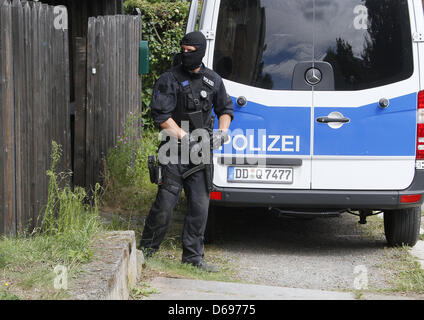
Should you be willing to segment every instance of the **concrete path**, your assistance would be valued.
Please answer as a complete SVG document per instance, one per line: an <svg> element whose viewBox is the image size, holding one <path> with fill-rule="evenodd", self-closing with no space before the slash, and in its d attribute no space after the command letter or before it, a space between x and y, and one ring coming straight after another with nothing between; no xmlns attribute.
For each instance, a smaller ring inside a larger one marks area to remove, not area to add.
<svg viewBox="0 0 424 320"><path fill-rule="evenodd" d="M424 269L424 241L418 241L418 242L414 247L410 249L410 253L415 257L420 264L422 269Z"/></svg>
<svg viewBox="0 0 424 320"><path fill-rule="evenodd" d="M355 293L316 290L311 289L289 288L270 286L210 281L183 279L167 278L158 277L152 280L149 284L151 287L159 291L159 293L151 295L144 300L355 300ZM372 300L391 300L408 299L399 296L371 295L364 294L361 299Z"/></svg>

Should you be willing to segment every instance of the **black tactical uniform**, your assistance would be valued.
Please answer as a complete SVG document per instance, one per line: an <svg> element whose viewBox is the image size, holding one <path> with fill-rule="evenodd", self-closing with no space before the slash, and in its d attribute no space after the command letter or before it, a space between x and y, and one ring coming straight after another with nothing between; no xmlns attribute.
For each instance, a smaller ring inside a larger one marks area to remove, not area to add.
<svg viewBox="0 0 424 320"><path fill-rule="evenodd" d="M203 262L203 240L207 219L209 203L209 191L206 186L205 175L205 170L199 171L191 175L186 179L181 178L183 174L196 165L191 163L182 165L180 160L177 164L168 164L163 167L163 178L162 183L159 187L156 199L146 220L141 242L141 247L152 252L157 251L166 234L173 212L183 187L188 200L187 214L185 218L182 238L183 246L182 262L190 263L197 266ZM156 82L150 107L154 121L157 126L171 118L181 127L181 121L189 121L187 113L201 110L203 117L203 128L210 128L212 108L218 118L225 113L233 117L233 104L231 99L227 94L221 77L213 71L202 65L199 73L191 73L181 64L164 73ZM190 131L196 129L190 122Z"/></svg>

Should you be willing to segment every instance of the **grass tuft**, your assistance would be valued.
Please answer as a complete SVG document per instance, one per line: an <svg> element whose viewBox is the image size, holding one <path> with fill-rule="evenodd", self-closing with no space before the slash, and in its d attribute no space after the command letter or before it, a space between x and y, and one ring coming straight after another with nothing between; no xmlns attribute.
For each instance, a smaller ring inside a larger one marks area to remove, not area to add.
<svg viewBox="0 0 424 320"><path fill-rule="evenodd" d="M397 250L396 254L397 260L394 270L395 270L394 275L392 282L395 287L395 291L400 292L410 292L420 294L424 294L424 271L414 257L410 255L409 250L410 248L405 246L401 248L391 250Z"/></svg>
<svg viewBox="0 0 424 320"><path fill-rule="evenodd" d="M160 291L156 289L145 283L141 283L139 287L132 288L130 292L130 297L134 300L138 300L144 297L148 297L153 294L158 294L161 292Z"/></svg>

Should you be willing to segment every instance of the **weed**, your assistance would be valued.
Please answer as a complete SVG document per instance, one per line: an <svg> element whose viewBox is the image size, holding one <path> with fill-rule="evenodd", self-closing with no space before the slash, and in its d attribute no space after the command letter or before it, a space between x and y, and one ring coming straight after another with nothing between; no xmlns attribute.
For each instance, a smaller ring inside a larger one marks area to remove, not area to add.
<svg viewBox="0 0 424 320"><path fill-rule="evenodd" d="M131 211L143 213L147 212L154 198L156 186L150 183L150 181L147 163L148 156L156 153L158 145L158 133L156 130L148 129L143 130L142 136L137 128L144 125L140 125L142 114L138 113L128 115L123 134L118 137L118 141L115 147L109 150L107 158L104 162L104 176L105 186L101 198L101 206L116 211Z"/></svg>
<svg viewBox="0 0 424 320"><path fill-rule="evenodd" d="M364 299L364 295L362 291L358 290L357 290L355 291L354 292L354 298L357 300L362 300Z"/></svg>
<svg viewBox="0 0 424 320"><path fill-rule="evenodd" d="M403 292L412 292L420 294L424 294L424 271L414 257L409 254L409 247L404 247L399 249L397 268L393 283L394 283L396 287L396 291Z"/></svg>
<svg viewBox="0 0 424 320"><path fill-rule="evenodd" d="M62 261L67 265L80 262L86 262L92 257L92 252L90 247L92 238L102 229L98 215L98 193L100 188L99 184L96 184L93 197L94 202L94 206L85 203L87 199L87 193L83 188L77 187L73 192L67 184L63 189L59 188L58 176L55 172L56 165L61 155L61 150L60 146L53 142L52 160L51 169L46 172L49 177L49 187L48 198L45 212L41 227L41 231L43 235L53 237L56 242L55 246L62 254Z"/></svg>
<svg viewBox="0 0 424 320"><path fill-rule="evenodd" d="M161 292L160 291L154 288L151 288L151 286L145 283L143 283L141 284L142 288L138 287L132 288L131 292L130 293L130 297L135 300L140 299L143 297L148 297L152 294L158 294Z"/></svg>
<svg viewBox="0 0 424 320"><path fill-rule="evenodd" d="M84 189L76 187L74 191L67 185L61 188L62 182L59 178L65 176L55 172L56 166L61 156L61 147L53 141L51 168L47 172L49 183L47 202L40 226L30 233L24 231L13 238L4 238L0 240L0 269L3 275L0 274L0 280L13 279L13 285L9 286L9 290L22 290L26 293L32 290L36 292L38 297L42 296L48 298L65 298L65 293L56 291L53 287L54 267L60 264L68 267L68 274L71 278L78 270L81 263L89 262L93 254L91 246L94 236L103 230L98 214L98 197L99 185L96 186L92 199L88 199L87 195ZM94 205L87 204L90 200ZM15 295L9 293L6 297Z"/></svg>
<svg viewBox="0 0 424 320"><path fill-rule="evenodd" d="M117 214L113 216L108 227L109 230L130 230L131 228L129 219L128 221L121 216Z"/></svg>
<svg viewBox="0 0 424 320"><path fill-rule="evenodd" d="M390 287L386 289L376 290L383 293L411 293L424 294L424 271L413 257L409 253L410 248L406 246L402 247L394 248L384 248L385 261L377 266L384 270ZM384 220L377 216L368 218L368 224L364 226L360 226L361 235L365 238L369 239L380 240L384 240Z"/></svg>
<svg viewBox="0 0 424 320"><path fill-rule="evenodd" d="M17 296L13 294L11 294L6 291L4 291L0 290L0 300L19 300L21 299Z"/></svg>

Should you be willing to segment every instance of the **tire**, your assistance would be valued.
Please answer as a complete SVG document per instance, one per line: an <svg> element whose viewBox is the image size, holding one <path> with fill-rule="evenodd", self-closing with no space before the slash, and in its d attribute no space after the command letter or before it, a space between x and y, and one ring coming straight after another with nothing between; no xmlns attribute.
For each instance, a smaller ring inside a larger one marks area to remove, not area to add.
<svg viewBox="0 0 424 320"><path fill-rule="evenodd" d="M384 227L386 239L390 247L403 246L403 245L413 247L417 243L419 236L420 227L421 219L421 207L416 207L412 208L395 210L389 210L384 212Z"/></svg>
<svg viewBox="0 0 424 320"><path fill-rule="evenodd" d="M217 238L216 221L216 208L211 205L209 207L207 223L204 236L204 243L207 244L211 244L215 242Z"/></svg>

